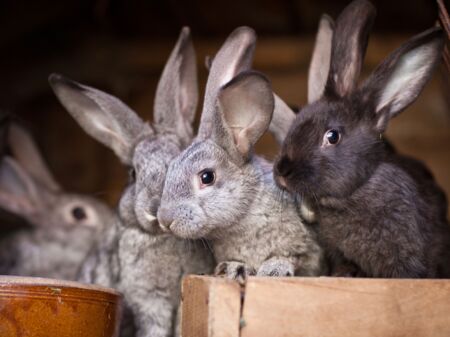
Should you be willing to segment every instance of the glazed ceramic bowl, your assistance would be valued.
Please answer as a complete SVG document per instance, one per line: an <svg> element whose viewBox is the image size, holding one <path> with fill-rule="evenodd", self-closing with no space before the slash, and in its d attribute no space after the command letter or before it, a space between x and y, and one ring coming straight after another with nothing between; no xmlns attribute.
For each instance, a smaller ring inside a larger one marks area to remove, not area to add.
<svg viewBox="0 0 450 337"><path fill-rule="evenodd" d="M119 293L112 289L66 281L38 278L31 278L8 276L0 276L0 337L117 337L121 313L121 297Z"/></svg>

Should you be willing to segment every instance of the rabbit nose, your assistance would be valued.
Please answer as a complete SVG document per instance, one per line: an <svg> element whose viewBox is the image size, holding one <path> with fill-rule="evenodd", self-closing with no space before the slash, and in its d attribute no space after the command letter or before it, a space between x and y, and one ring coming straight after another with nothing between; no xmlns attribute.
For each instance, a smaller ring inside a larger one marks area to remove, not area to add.
<svg viewBox="0 0 450 337"><path fill-rule="evenodd" d="M173 216L171 212L167 209L163 208L159 208L158 213L157 215L159 224L162 230L166 232L170 231L170 227L173 221Z"/></svg>
<svg viewBox="0 0 450 337"><path fill-rule="evenodd" d="M149 204L149 212L152 214L156 215L158 211L160 204L160 198L156 197L151 200Z"/></svg>
<svg viewBox="0 0 450 337"><path fill-rule="evenodd" d="M277 163L275 167L276 175L281 177L285 177L291 173L292 171L292 163L290 159L285 156L283 156Z"/></svg>

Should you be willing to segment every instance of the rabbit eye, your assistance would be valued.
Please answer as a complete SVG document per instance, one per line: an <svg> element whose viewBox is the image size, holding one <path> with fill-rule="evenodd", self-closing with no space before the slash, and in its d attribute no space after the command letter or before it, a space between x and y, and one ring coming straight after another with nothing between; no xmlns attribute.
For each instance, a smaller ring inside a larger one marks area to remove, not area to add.
<svg viewBox="0 0 450 337"><path fill-rule="evenodd" d="M87 217L87 215L85 211L82 207L76 207L72 209L72 216L73 216L75 220L80 221L85 220Z"/></svg>
<svg viewBox="0 0 450 337"><path fill-rule="evenodd" d="M134 168L130 168L128 172L129 178L129 182L134 183L136 180L136 170Z"/></svg>
<svg viewBox="0 0 450 337"><path fill-rule="evenodd" d="M324 136L324 144L327 145L335 145L339 142L341 137L339 131L335 130L336 129L331 129L326 132Z"/></svg>
<svg viewBox="0 0 450 337"><path fill-rule="evenodd" d="M214 171L210 170L203 170L199 175L202 186L203 187L208 186L213 184L215 180L215 175Z"/></svg>

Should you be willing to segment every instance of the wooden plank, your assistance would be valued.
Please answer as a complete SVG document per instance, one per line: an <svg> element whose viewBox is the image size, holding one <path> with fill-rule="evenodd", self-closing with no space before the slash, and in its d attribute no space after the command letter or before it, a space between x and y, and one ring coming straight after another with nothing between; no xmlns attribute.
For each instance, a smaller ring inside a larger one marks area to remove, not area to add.
<svg viewBox="0 0 450 337"><path fill-rule="evenodd" d="M182 332L182 337L239 337L239 330L241 303L241 287L235 282L219 278L195 276L189 276L183 280L182 287L182 316L181 320Z"/></svg>
<svg viewBox="0 0 450 337"><path fill-rule="evenodd" d="M241 336L245 337L318 336L322 337L331 336L339 337L390 336L400 337L419 336L450 337L450 280L406 280L319 278L302 278L278 279L250 278L246 284Z"/></svg>

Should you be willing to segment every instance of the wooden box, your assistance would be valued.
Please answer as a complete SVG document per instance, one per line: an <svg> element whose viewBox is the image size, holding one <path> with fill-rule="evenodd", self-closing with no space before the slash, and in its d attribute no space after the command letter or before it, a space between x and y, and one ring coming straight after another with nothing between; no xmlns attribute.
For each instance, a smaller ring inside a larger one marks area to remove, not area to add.
<svg viewBox="0 0 450 337"><path fill-rule="evenodd" d="M450 336L450 280L413 280L357 279L323 277L319 278L250 278L242 288L238 283L220 278L191 276L184 279L182 287L182 337L189 337L293 337L328 336L343 337L364 336L403 337L421 336L446 337Z"/></svg>

